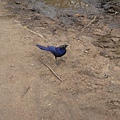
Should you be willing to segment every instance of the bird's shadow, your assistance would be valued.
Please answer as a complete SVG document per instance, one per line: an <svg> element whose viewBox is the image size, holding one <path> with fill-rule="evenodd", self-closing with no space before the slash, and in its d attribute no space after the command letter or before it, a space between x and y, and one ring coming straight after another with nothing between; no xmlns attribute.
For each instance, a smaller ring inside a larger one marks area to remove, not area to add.
<svg viewBox="0 0 120 120"><path fill-rule="evenodd" d="M63 58L58 59L58 62L55 64L59 66L60 65L63 63L65 63L67 61Z"/></svg>

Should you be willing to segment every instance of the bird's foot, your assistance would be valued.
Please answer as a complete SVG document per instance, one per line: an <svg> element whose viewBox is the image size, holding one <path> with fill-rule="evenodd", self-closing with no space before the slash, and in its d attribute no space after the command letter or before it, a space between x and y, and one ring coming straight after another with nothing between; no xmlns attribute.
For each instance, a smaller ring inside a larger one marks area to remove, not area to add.
<svg viewBox="0 0 120 120"><path fill-rule="evenodd" d="M56 61L56 65L59 65L58 61Z"/></svg>

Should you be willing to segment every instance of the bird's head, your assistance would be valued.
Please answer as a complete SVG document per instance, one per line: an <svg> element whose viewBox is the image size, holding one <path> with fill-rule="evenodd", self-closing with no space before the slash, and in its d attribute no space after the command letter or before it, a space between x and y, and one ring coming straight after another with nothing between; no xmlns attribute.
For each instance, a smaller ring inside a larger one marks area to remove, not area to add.
<svg viewBox="0 0 120 120"><path fill-rule="evenodd" d="M60 48L63 49L67 49L65 48L69 45L63 44L65 45L61 45Z"/></svg>

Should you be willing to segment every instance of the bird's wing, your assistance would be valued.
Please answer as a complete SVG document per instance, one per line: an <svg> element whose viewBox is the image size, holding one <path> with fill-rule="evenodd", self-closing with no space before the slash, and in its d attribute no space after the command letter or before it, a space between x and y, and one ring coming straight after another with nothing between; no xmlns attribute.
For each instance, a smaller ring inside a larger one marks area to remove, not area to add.
<svg viewBox="0 0 120 120"><path fill-rule="evenodd" d="M54 54L55 57L60 57L66 53L66 50L64 49L60 49L60 47L49 46L49 48L50 52Z"/></svg>
<svg viewBox="0 0 120 120"><path fill-rule="evenodd" d="M57 53L56 48L57 47L52 46L48 46L49 51L55 55L55 57Z"/></svg>

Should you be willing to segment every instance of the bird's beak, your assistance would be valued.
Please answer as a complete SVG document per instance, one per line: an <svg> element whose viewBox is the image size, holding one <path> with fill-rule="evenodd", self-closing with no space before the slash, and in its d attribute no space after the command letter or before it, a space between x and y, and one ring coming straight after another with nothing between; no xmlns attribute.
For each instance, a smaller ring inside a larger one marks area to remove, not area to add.
<svg viewBox="0 0 120 120"><path fill-rule="evenodd" d="M67 46L69 45L65 45L65 49Z"/></svg>

